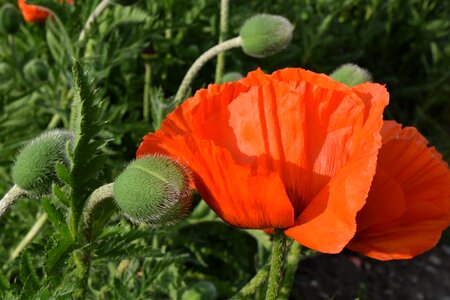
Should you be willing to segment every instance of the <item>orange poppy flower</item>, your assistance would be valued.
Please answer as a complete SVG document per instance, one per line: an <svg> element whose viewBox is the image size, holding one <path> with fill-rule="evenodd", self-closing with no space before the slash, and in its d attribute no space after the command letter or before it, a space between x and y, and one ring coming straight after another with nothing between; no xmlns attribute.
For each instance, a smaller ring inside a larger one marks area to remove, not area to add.
<svg viewBox="0 0 450 300"><path fill-rule="evenodd" d="M442 159L441 155L433 148L427 148L427 141L415 128L407 127L402 129L400 124L393 121L385 121L381 132L383 144L379 154L376 173L366 204L357 216L357 233L347 247L370 257L382 260L411 258L432 248L438 241L443 230L450 225L450 173L447 165Z"/></svg>
<svg viewBox="0 0 450 300"><path fill-rule="evenodd" d="M50 16L50 12L44 7L36 5L26 4L26 0L18 0L18 5L23 17L26 22L30 23L34 23L45 22L48 17ZM66 0L65 2L69 4L73 4L75 0Z"/></svg>
<svg viewBox="0 0 450 300"><path fill-rule="evenodd" d="M300 69L284 69L267 76L260 70L252 72L245 78L237 82L210 86L206 89L200 90L168 116L159 131L146 135L137 152L138 157L153 153L164 153L185 162L194 171L196 188L207 203L223 220L239 228L284 228L287 235L308 247L325 253L336 253L342 250L354 235L356 230L356 215L365 203L376 167L377 156L381 143L382 112L387 104L389 96L385 88L377 84L367 83L352 87L341 84L322 74L318 74Z"/></svg>

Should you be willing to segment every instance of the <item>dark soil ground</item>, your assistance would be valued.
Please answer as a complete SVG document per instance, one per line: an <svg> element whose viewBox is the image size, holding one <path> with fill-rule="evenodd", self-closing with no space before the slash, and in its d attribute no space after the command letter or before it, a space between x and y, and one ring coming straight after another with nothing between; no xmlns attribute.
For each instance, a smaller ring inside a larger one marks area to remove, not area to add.
<svg viewBox="0 0 450 300"><path fill-rule="evenodd" d="M400 260L383 262L364 257L349 251L336 255L319 255L305 259L299 266L291 298L293 300L320 300L324 299L343 300L350 300L354 299L369 300L450 300L450 245L439 245L432 250L411 260Z"/></svg>

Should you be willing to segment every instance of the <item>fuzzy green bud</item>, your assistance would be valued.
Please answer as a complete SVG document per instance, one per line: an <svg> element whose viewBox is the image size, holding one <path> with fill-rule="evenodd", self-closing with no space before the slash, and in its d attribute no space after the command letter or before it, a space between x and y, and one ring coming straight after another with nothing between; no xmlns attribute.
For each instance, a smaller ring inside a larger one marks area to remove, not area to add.
<svg viewBox="0 0 450 300"><path fill-rule="evenodd" d="M372 76L368 70L362 68L355 64L349 63L342 65L330 74L330 77L337 81L345 84L351 87L363 83L372 81Z"/></svg>
<svg viewBox="0 0 450 300"><path fill-rule="evenodd" d="M239 80L243 78L243 75L241 73L237 72L227 72L229 73L225 73L222 77L222 79L221 83L232 82L238 81Z"/></svg>
<svg viewBox="0 0 450 300"><path fill-rule="evenodd" d="M217 290L215 286L212 282L204 280L203 280L196 283L182 294L181 300L212 300L217 298Z"/></svg>
<svg viewBox="0 0 450 300"><path fill-rule="evenodd" d="M71 146L74 137L72 133L65 130L56 129L45 132L33 140L22 149L18 155L12 170L12 177L15 184L36 197L50 193L52 188L52 183L59 182L56 169L57 163L62 163L68 167L70 163L67 151L67 143Z"/></svg>
<svg viewBox="0 0 450 300"><path fill-rule="evenodd" d="M289 21L289 20L281 16L266 14L259 14L252 17L245 22L240 31L240 36L242 40L242 46L243 50L247 55L260 58L266 57L274 54L288 47L292 39L294 27Z"/></svg>
<svg viewBox="0 0 450 300"><path fill-rule="evenodd" d="M140 0L115 0L116 3L121 5L124 6L130 6L138 2Z"/></svg>
<svg viewBox="0 0 450 300"><path fill-rule="evenodd" d="M191 185L192 179L188 169L175 160L165 156L147 156L132 162L128 166L118 177L114 183L114 197L117 204L123 211L126 217L135 223L144 223L151 227L162 227L177 223L186 215L190 208L192 200Z"/></svg>
<svg viewBox="0 0 450 300"><path fill-rule="evenodd" d="M22 18L21 14L20 13L16 7L11 4L4 4L0 9L0 30L4 32L9 34L13 34L17 32L19 29Z"/></svg>
<svg viewBox="0 0 450 300"><path fill-rule="evenodd" d="M46 62L40 59L34 59L30 61L24 66L24 73L27 80L34 82L42 82L47 80L48 78L48 71L49 73L48 67Z"/></svg>

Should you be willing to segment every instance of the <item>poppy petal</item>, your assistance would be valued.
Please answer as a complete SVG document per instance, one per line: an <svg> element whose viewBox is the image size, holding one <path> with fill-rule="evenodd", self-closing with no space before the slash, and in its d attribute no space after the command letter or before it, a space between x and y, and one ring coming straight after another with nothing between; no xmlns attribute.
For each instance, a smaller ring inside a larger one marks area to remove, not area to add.
<svg viewBox="0 0 450 300"><path fill-rule="evenodd" d="M294 222L294 210L286 194L284 186L277 173L264 171L258 168L236 163L227 150L216 146L210 141L198 140L192 138L179 136L168 139L159 132L155 134L146 136L137 154L138 157L144 155L154 153L165 153L183 161L191 168L195 175L196 186L201 196L214 211L223 219L230 224L242 228L266 228L270 227L283 228L291 226Z"/></svg>
<svg viewBox="0 0 450 300"><path fill-rule="evenodd" d="M382 129L383 143L380 153L374 183L380 181L379 177L393 181L385 184L392 186L396 185L400 187L404 196L404 214L399 209L395 214L401 213L394 218L384 218L385 204L403 200L398 198L399 194L394 190L390 192L377 184L374 184L367 201L368 205L364 207L358 216L358 232L347 248L358 251L371 257L383 260L405 258L410 258L432 248L437 242L441 233L450 223L450 173L447 165L433 147L428 149L426 139L418 133L416 129L409 127L402 129L400 124L392 121L385 121ZM392 211L387 214L394 215Z"/></svg>
<svg viewBox="0 0 450 300"><path fill-rule="evenodd" d="M382 125L382 113L388 102L389 96L386 90L379 85L368 83L354 87L354 90L366 104L365 121L362 129L356 132L352 141L351 156L344 166L332 177L330 181L310 203L296 221L296 226L286 230L286 234L306 246L324 253L339 253L352 238L356 231L356 215L365 203L376 168L378 150L381 146L381 137L380 132Z"/></svg>

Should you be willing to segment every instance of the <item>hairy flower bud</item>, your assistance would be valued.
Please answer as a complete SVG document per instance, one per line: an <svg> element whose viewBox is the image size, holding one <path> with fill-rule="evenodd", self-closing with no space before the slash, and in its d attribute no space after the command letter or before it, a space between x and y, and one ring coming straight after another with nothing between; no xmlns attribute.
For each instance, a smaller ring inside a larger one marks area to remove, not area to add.
<svg viewBox="0 0 450 300"><path fill-rule="evenodd" d="M114 197L117 204L123 211L126 217L135 223L145 223L151 227L160 227L175 224L184 217L190 208L191 204L191 187L192 179L190 173L187 168L182 165L177 161L165 156L156 155L143 157L129 164L127 168L118 176L114 183Z"/></svg>
<svg viewBox="0 0 450 300"><path fill-rule="evenodd" d="M243 50L247 55L260 58L266 57L276 53L286 48L291 43L294 27L289 21L289 20L281 16L265 14L259 14L252 17L245 22L240 31L240 36L242 40L242 46Z"/></svg>
<svg viewBox="0 0 450 300"><path fill-rule="evenodd" d="M349 86L354 86L366 82L372 81L372 77L369 71L358 66L358 65L350 63L342 65L330 74L330 77L337 81L345 84Z"/></svg>
<svg viewBox="0 0 450 300"><path fill-rule="evenodd" d="M57 163L61 163L69 167L69 159L66 146L67 143L71 144L73 141L73 134L65 130L55 129L44 133L33 140L22 149L18 155L12 170L12 177L15 184L26 191L35 196L45 195L51 192L52 183L59 181L57 175L56 167Z"/></svg>
<svg viewBox="0 0 450 300"><path fill-rule="evenodd" d="M46 63L46 62L40 59L34 59L30 61L24 66L24 73L27 80L35 82L39 82L46 81L48 78L48 67Z"/></svg>
<svg viewBox="0 0 450 300"><path fill-rule="evenodd" d="M237 72L227 72L229 73L225 73L222 77L222 83L231 82L237 81L243 78L243 75L241 73Z"/></svg>
<svg viewBox="0 0 450 300"><path fill-rule="evenodd" d="M0 30L4 32L9 34L13 34L17 32L18 31L20 26L21 20L22 19L20 13L16 7L10 4L4 4L0 9Z"/></svg>

